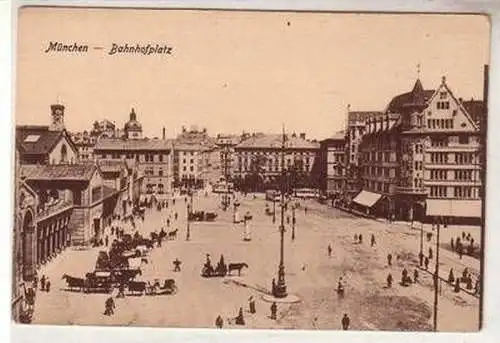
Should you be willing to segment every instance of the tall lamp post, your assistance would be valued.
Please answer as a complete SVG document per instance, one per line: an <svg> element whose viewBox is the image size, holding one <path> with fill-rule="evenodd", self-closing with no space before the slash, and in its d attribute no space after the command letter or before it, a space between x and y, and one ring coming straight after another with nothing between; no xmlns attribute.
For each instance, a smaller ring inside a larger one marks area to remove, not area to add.
<svg viewBox="0 0 500 343"><path fill-rule="evenodd" d="M276 212L276 205L275 207L276 203L275 197L273 194L273 215L272 219L273 225L276 221L276 215L275 210Z"/></svg>
<svg viewBox="0 0 500 343"><path fill-rule="evenodd" d="M439 278L439 254L440 228L440 224L438 221L437 226L436 248L436 261L435 265L434 282L434 308L433 323L433 327L434 331L437 331L437 327L438 305L438 300Z"/></svg>
<svg viewBox="0 0 500 343"><path fill-rule="evenodd" d="M295 211L295 204L292 203L292 235L291 239L294 240L295 238L295 226L296 222Z"/></svg>
<svg viewBox="0 0 500 343"><path fill-rule="evenodd" d="M190 200L188 204L187 202L187 224L186 237L186 241L189 241L190 239L190 220L193 203L193 196L191 188L189 188L188 191L188 195L190 196Z"/></svg>
<svg viewBox="0 0 500 343"><path fill-rule="evenodd" d="M287 288L285 280L284 254L284 206L285 200L284 193L285 189L284 184L284 166L285 158L284 160L285 144L285 133L283 128L282 140L281 153L281 178L280 182L281 194L281 210L280 233L280 259L278 271L278 281L275 287L274 293L273 295L277 298L283 298L287 296Z"/></svg>

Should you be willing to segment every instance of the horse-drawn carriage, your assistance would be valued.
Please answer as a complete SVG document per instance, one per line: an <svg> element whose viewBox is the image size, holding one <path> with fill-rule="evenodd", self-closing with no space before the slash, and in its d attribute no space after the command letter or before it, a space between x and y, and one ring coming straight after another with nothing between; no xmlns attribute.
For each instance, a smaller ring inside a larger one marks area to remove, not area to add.
<svg viewBox="0 0 500 343"><path fill-rule="evenodd" d="M84 284L83 291L86 293L110 293L114 287L114 283L112 279L112 275L110 271L94 271L96 272L87 273Z"/></svg>
<svg viewBox="0 0 500 343"><path fill-rule="evenodd" d="M226 276L228 271L226 263L222 264L219 263L215 268L210 264L205 264L202 269L201 272L201 276L206 278L213 277L222 277Z"/></svg>
<svg viewBox="0 0 500 343"><path fill-rule="evenodd" d="M217 214L214 212L196 211L189 214L189 220L192 221L215 221Z"/></svg>

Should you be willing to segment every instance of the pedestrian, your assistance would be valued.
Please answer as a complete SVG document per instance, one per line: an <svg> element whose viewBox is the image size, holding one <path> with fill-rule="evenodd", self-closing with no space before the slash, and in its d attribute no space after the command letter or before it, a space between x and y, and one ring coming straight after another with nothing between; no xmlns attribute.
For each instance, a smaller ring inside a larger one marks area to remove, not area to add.
<svg viewBox="0 0 500 343"><path fill-rule="evenodd" d="M177 220L178 218L178 214L176 211L174 214L174 219Z"/></svg>
<svg viewBox="0 0 500 343"><path fill-rule="evenodd" d="M406 268L405 267L402 271L401 278L401 284L404 285L406 284L408 276L408 272Z"/></svg>
<svg viewBox="0 0 500 343"><path fill-rule="evenodd" d="M359 244L362 244L362 236L360 233L358 236Z"/></svg>
<svg viewBox="0 0 500 343"><path fill-rule="evenodd" d="M124 284L122 283L120 283L118 290L117 298L123 298L125 297L124 290Z"/></svg>
<svg viewBox="0 0 500 343"><path fill-rule="evenodd" d="M459 293L460 291L460 281L458 277L455 281L454 291L455 293Z"/></svg>
<svg viewBox="0 0 500 343"><path fill-rule="evenodd" d="M218 315L215 322L215 326L220 329L223 327L223 320L221 316L219 315Z"/></svg>
<svg viewBox="0 0 500 343"><path fill-rule="evenodd" d="M235 319L235 324L238 325L245 325L245 323L243 315L243 311L242 307L240 307L238 315Z"/></svg>
<svg viewBox="0 0 500 343"><path fill-rule="evenodd" d="M46 290L45 289L46 276L44 275L43 274L40 280L40 290L42 291Z"/></svg>
<svg viewBox="0 0 500 343"><path fill-rule="evenodd" d="M471 237L470 241L470 245L473 246L474 244L474 238Z"/></svg>
<svg viewBox="0 0 500 343"><path fill-rule="evenodd" d="M392 287L393 278L391 273L389 273L386 280L387 282L387 287L390 288Z"/></svg>
<svg viewBox="0 0 500 343"><path fill-rule="evenodd" d="M459 258L462 259L463 253L463 247L460 245L458 248L458 250Z"/></svg>
<svg viewBox="0 0 500 343"><path fill-rule="evenodd" d="M472 283L472 279L470 275L469 276L467 279L466 286L467 291L468 290L472 290L473 286Z"/></svg>
<svg viewBox="0 0 500 343"><path fill-rule="evenodd" d="M330 244L329 244L327 249L328 251L328 256L331 257L332 252L332 248Z"/></svg>
<svg viewBox="0 0 500 343"><path fill-rule="evenodd" d="M426 256L424 261L425 267L426 271L427 270L429 266L429 258L427 257Z"/></svg>
<svg viewBox="0 0 500 343"><path fill-rule="evenodd" d="M376 243L375 237L373 233L371 236L371 247L373 247Z"/></svg>
<svg viewBox="0 0 500 343"><path fill-rule="evenodd" d="M428 253L429 251L429 257L428 255L429 259L431 259L433 258L433 251L432 247L429 247Z"/></svg>
<svg viewBox="0 0 500 343"><path fill-rule="evenodd" d="M305 215L307 215L308 209L306 205L304 208Z"/></svg>
<svg viewBox="0 0 500 343"><path fill-rule="evenodd" d="M109 242L109 238L106 234L105 239L105 246L108 247Z"/></svg>
<svg viewBox="0 0 500 343"><path fill-rule="evenodd" d="M256 312L255 300L254 300L253 296L250 296L249 301L249 310L251 314L255 314Z"/></svg>
<svg viewBox="0 0 500 343"><path fill-rule="evenodd" d="M466 235L465 232L462 231L462 239L465 239Z"/></svg>
<svg viewBox="0 0 500 343"><path fill-rule="evenodd" d="M419 273L417 268L415 268L414 271L413 275L414 277L414 283L417 283L419 279Z"/></svg>
<svg viewBox="0 0 500 343"><path fill-rule="evenodd" d="M36 273L35 274L33 278L33 287L35 290L38 289L38 277Z"/></svg>
<svg viewBox="0 0 500 343"><path fill-rule="evenodd" d="M174 267L174 272L179 272L181 271L180 266L182 262L177 258L173 261Z"/></svg>
<svg viewBox="0 0 500 343"><path fill-rule="evenodd" d="M390 252L387 256L387 258L388 266L392 266L392 255Z"/></svg>
<svg viewBox="0 0 500 343"><path fill-rule="evenodd" d="M277 307L276 302L273 302L270 308L271 314L271 318L272 320L276 320L277 318Z"/></svg>
<svg viewBox="0 0 500 343"><path fill-rule="evenodd" d="M350 323L350 319L348 315L346 314L345 313L341 321L342 326L343 330L348 330L349 328Z"/></svg>
<svg viewBox="0 0 500 343"><path fill-rule="evenodd" d="M49 279L47 277L45 288L47 293L51 292L50 291L51 283Z"/></svg>
<svg viewBox="0 0 500 343"><path fill-rule="evenodd" d="M358 235L356 234L354 234L354 242L355 244L358 243Z"/></svg>
<svg viewBox="0 0 500 343"><path fill-rule="evenodd" d="M272 281L272 295L274 296L276 293L276 287L275 278L273 278Z"/></svg>
<svg viewBox="0 0 500 343"><path fill-rule="evenodd" d="M104 315L109 315L107 316L114 314L114 311L115 305L114 301L112 297L109 297L105 302L105 310Z"/></svg>
<svg viewBox="0 0 500 343"><path fill-rule="evenodd" d="M450 268L450 271L448 277L448 281L451 285L452 284L455 282L454 272L453 274L453 268Z"/></svg>
<svg viewBox="0 0 500 343"><path fill-rule="evenodd" d="M418 256L419 256L419 264L421 268L423 264L424 255L421 251Z"/></svg>
<svg viewBox="0 0 500 343"><path fill-rule="evenodd" d="M451 243L450 243L452 251L455 251L454 240L455 239L451 238Z"/></svg>
<svg viewBox="0 0 500 343"><path fill-rule="evenodd" d="M457 237L455 241L455 247L458 251L459 246L461 243L461 241L459 237Z"/></svg>

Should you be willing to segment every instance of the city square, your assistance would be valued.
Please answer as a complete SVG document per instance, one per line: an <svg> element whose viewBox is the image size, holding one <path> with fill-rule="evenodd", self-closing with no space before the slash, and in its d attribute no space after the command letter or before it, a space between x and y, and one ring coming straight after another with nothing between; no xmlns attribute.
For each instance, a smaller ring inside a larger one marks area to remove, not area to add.
<svg viewBox="0 0 500 343"><path fill-rule="evenodd" d="M226 319L236 317L239 307L244 307L245 328L261 328L339 329L342 315L348 312L353 330L427 330L431 324L433 295L432 276L422 268L420 281L408 287L399 286L400 273L404 267L412 271L417 265L419 228L410 229L407 223L388 223L359 218L313 201L300 201L302 208L297 209L296 238L291 241L291 225L286 225L285 242L285 274L289 293L299 296L300 302L294 304L278 303L278 317L276 321L270 319L270 303L263 300L263 296L270 291L271 280L276 276L279 259L279 217L274 225L271 216L264 215L265 201L261 193L254 199L252 194L240 198L242 210L252 212L251 229L251 241L243 241L243 224L233 224L233 210L221 211L220 195L198 192L193 201L194 209L214 210L221 215L213 223L191 223L190 241L186 241L186 206L181 196L177 198L176 205L159 211L155 208L147 210L144 223L137 228L145 234L159 229L174 212L179 212L179 219L170 225L180 229L177 239L164 242L161 247L155 247L148 256L148 264L142 266L144 280L174 278L179 290L175 295L129 296L117 300L114 316L103 316L106 294L88 294L68 291L66 283L61 278L65 273L79 277L94 269L98 248L93 248L87 251L66 250L38 274L47 276L53 284L51 293L39 292L33 323L43 324L160 326L165 327L212 327L218 314L225 319L225 328L240 328ZM463 331L477 329L479 302L477 297L463 291L456 294L448 283L442 281L439 300L438 325L441 331ZM245 262L250 266L237 275L209 279L201 277L200 273L207 252L215 263L223 253L226 262ZM441 276L445 280L451 267L457 275L466 267L476 276L479 272L479 261L466 255L461 261L455 253L441 249ZM339 277L343 277L346 283L345 298L339 298L335 291ZM256 300L257 314L248 314L248 299L252 295ZM402 257L389 268L386 257L388 253ZM387 273L394 275L395 282L391 289L385 289ZM442 238L456 233L460 228L451 227L442 230ZM363 244L353 244L353 233L361 234L366 238ZM177 258L182 261L181 272L173 272L173 261ZM439 314L459 310L461 314L451 318ZM375 246L371 247L368 239L372 233L376 238ZM479 235L478 228L467 228L475 238ZM327 245L332 246L332 256L328 256ZM435 240L425 243L425 249L434 244Z"/></svg>
<svg viewBox="0 0 500 343"><path fill-rule="evenodd" d="M485 212L489 71L489 24L486 16L384 15L337 13L245 12L126 9L114 11L102 10L25 8L21 9L14 156L13 266L11 310L13 322L26 324L127 326L184 328L410 331L465 332L482 329L485 229ZM108 47L125 47L116 53L106 53ZM121 33L133 28L134 40ZM399 48L387 51L396 41ZM204 46L214 46L208 55Z"/></svg>

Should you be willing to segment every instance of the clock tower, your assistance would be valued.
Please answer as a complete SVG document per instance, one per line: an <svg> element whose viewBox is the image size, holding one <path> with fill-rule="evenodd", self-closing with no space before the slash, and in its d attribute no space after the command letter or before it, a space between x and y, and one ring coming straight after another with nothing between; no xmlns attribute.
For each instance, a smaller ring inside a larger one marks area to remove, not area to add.
<svg viewBox="0 0 500 343"><path fill-rule="evenodd" d="M65 126L64 125L64 111L65 107L63 105L59 104L55 104L51 105L51 125L49 126L49 130L54 131L60 131L64 130Z"/></svg>

